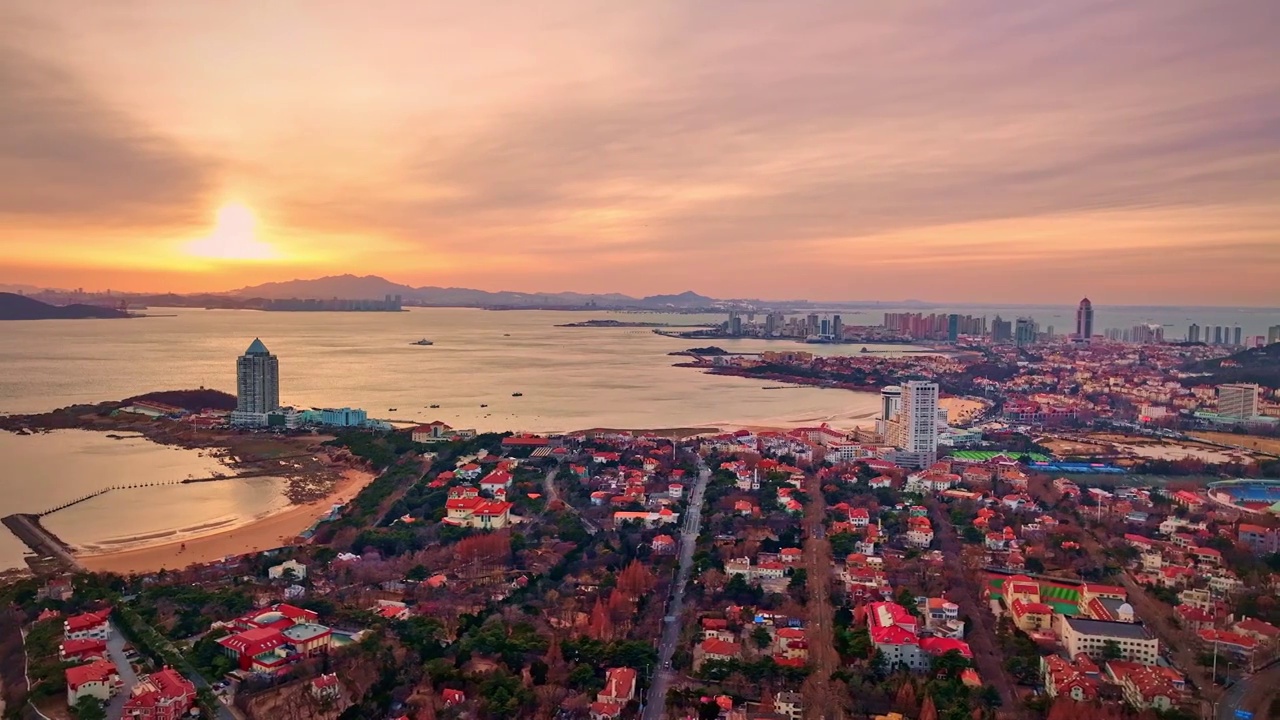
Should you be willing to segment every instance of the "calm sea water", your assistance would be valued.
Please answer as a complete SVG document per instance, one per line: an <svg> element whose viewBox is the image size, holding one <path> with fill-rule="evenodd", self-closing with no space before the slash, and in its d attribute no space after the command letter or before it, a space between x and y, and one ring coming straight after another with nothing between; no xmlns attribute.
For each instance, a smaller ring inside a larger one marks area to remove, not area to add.
<svg viewBox="0 0 1280 720"><path fill-rule="evenodd" d="M234 391L236 357L258 336L280 357L282 401L299 406L353 406L367 409L372 417L429 421L439 418L455 426L491 430L559 431L595 427L672 427L731 423L788 425L825 421L848 423L873 416L875 395L813 388L763 390L760 381L709 375L671 365L682 359L666 355L700 343L658 336L646 329L556 328L557 324L608 316L574 312L496 312L462 309L417 309L404 313L266 313L247 311L155 309L148 312L174 315L125 321L53 321L4 323L5 341L0 346L0 413L40 412L73 404L118 399L153 390L203 386ZM218 462L194 452L158 446L140 439L116 440L88 431L29 436L0 434L0 513L37 512L105 486L211 474ZM47 517L48 527L75 545L104 545L117 538L185 530L262 514L284 503L278 480L190 484L110 493ZM6 532L0 532L0 568L20 564L22 546ZM797 347L787 343L735 339L719 343L741 352ZM619 315L620 319L687 324L720 317ZM859 346L805 346L813 352L858 352ZM422 348L409 344L426 336L436 345Z"/></svg>
<svg viewBox="0 0 1280 720"><path fill-rule="evenodd" d="M157 445L139 437L114 439L103 433L71 430L24 437L0 431L0 457L5 465L0 478L0 516L18 512L38 512L105 487L125 483L141 483L207 476L227 469L215 459L194 451ZM258 478L243 480L113 491L45 517L44 524L72 545L109 547L113 540L153 535L156 542L164 542L166 533L206 531L219 524L234 524L287 505L282 479ZM0 569L20 566L25 547L6 529L0 529Z"/></svg>

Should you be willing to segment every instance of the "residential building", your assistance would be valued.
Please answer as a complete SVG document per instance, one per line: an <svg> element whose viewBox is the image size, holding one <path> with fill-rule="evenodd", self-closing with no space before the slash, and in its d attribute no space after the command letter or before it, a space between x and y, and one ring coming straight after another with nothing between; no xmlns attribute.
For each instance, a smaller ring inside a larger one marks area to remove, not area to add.
<svg viewBox="0 0 1280 720"><path fill-rule="evenodd" d="M936 461L938 442L938 411L939 387L936 383L925 381L910 381L902 387L900 411L893 422L889 442L900 450L895 455L896 463L918 467L928 467Z"/></svg>
<svg viewBox="0 0 1280 720"><path fill-rule="evenodd" d="M1149 665L1155 664L1159 655L1159 641L1140 623L1105 621L1054 615L1057 633L1067 653L1073 657L1082 653L1095 660L1102 660L1105 649L1114 643L1123 659Z"/></svg>
<svg viewBox="0 0 1280 720"><path fill-rule="evenodd" d="M511 522L510 511L514 504L500 500L491 500L479 497L478 491L475 487L462 486L451 488L446 503L446 517L442 520L445 524L480 529L500 529L508 526Z"/></svg>
<svg viewBox="0 0 1280 720"><path fill-rule="evenodd" d="M1239 383L1218 385L1217 392L1217 412L1220 416L1239 419L1249 419L1259 415L1259 386L1255 384Z"/></svg>
<svg viewBox="0 0 1280 720"><path fill-rule="evenodd" d="M64 640L83 640L90 639L104 641L108 640L111 635L109 620L111 609L105 609L98 611L72 616L64 620Z"/></svg>
<svg viewBox="0 0 1280 720"><path fill-rule="evenodd" d="M319 410L319 423L326 426L349 427L360 427L365 425L368 420L366 410L344 407L342 408L323 408Z"/></svg>
<svg viewBox="0 0 1280 720"><path fill-rule="evenodd" d="M105 703L118 692L122 685L116 666L110 661L99 659L86 664L69 667L65 672L67 691L67 704L72 707L84 697L93 697Z"/></svg>
<svg viewBox="0 0 1280 720"><path fill-rule="evenodd" d="M313 679L310 684L310 691L312 696L316 699L322 701L331 701L337 699L341 694L341 684L337 677L333 672L328 674L323 674Z"/></svg>
<svg viewBox="0 0 1280 720"><path fill-rule="evenodd" d="M1267 555L1280 552L1280 529L1263 527L1258 525L1243 523L1238 527L1238 539L1240 543L1246 545L1254 555Z"/></svg>
<svg viewBox="0 0 1280 720"><path fill-rule="evenodd" d="M132 690L129 698L125 701L122 718L133 720L178 720L188 713L195 703L196 692L193 683L171 668L166 667L155 673L142 677Z"/></svg>
<svg viewBox="0 0 1280 720"><path fill-rule="evenodd" d="M1041 658L1041 672L1046 695L1053 698L1064 697L1080 702L1090 702L1097 699L1101 670L1086 656L1080 656L1072 662L1056 655L1049 655Z"/></svg>
<svg viewBox="0 0 1280 720"><path fill-rule="evenodd" d="M292 576L294 578L298 580L306 579L307 571L307 566L295 560L290 559L280 564L268 568L268 579L280 579Z"/></svg>
<svg viewBox="0 0 1280 720"><path fill-rule="evenodd" d="M597 694L596 702L590 706L591 720L612 720L620 716L627 703L636 698L637 690L637 671L631 668L611 668L606 671L606 680L604 688Z"/></svg>
<svg viewBox="0 0 1280 720"><path fill-rule="evenodd" d="M280 409L279 392L279 369L277 357L271 354L260 339L255 338L244 354L237 359L237 409L232 415L232 424L259 424L259 417Z"/></svg>
<svg viewBox="0 0 1280 720"><path fill-rule="evenodd" d="M1015 343L1018 348L1027 347L1034 344L1038 340L1039 328L1035 320L1029 317L1021 317L1016 320L1014 335Z"/></svg>
<svg viewBox="0 0 1280 720"><path fill-rule="evenodd" d="M94 639L71 639L61 642L59 648L59 659L63 662L83 662L88 660L105 658L107 651L106 643L102 640Z"/></svg>
<svg viewBox="0 0 1280 720"><path fill-rule="evenodd" d="M1110 680L1121 688L1125 700L1133 707L1140 710L1150 708L1166 712L1178 705L1185 699L1186 687L1185 680L1181 674L1171 668L1148 664L1120 661L1111 661L1106 663L1106 671Z"/></svg>

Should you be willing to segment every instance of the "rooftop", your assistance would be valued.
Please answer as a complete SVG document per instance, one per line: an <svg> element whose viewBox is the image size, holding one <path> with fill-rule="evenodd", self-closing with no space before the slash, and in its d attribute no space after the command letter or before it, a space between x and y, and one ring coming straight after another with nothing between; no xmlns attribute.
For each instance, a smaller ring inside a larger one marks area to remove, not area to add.
<svg viewBox="0 0 1280 720"><path fill-rule="evenodd" d="M1140 623L1111 622L1073 617L1064 617L1064 621L1076 632L1088 635L1138 640L1150 640L1154 638L1146 627Z"/></svg>

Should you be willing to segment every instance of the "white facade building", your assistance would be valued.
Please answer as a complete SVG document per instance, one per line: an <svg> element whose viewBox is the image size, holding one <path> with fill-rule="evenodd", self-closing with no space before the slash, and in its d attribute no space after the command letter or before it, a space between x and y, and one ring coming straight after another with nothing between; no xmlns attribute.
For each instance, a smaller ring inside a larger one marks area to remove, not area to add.
<svg viewBox="0 0 1280 720"><path fill-rule="evenodd" d="M911 381L902 386L901 409L895 421L890 424L891 436L889 440L899 451L895 456L895 461L901 464L925 467L932 465L937 456L939 425L939 387L936 383L924 381Z"/></svg>
<svg viewBox="0 0 1280 720"><path fill-rule="evenodd" d="M270 353L260 339L255 338L244 354L237 359L237 413L267 414L280 408L279 393L279 374L278 359Z"/></svg>
<svg viewBox="0 0 1280 720"><path fill-rule="evenodd" d="M1235 383L1218 386L1217 410L1219 415L1233 418L1246 419L1253 418L1259 414L1259 386L1254 384Z"/></svg>

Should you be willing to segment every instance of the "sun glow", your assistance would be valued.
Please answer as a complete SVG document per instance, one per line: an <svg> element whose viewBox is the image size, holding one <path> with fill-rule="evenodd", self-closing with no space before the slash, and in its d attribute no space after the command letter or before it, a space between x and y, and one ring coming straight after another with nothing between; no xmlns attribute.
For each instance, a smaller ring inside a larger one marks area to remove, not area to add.
<svg viewBox="0 0 1280 720"><path fill-rule="evenodd" d="M250 208L240 203L227 203L218 209L214 226L209 235L189 242L185 247L186 253L193 256L212 259L250 261L275 259L279 257L278 251L269 243L257 238L257 218Z"/></svg>

